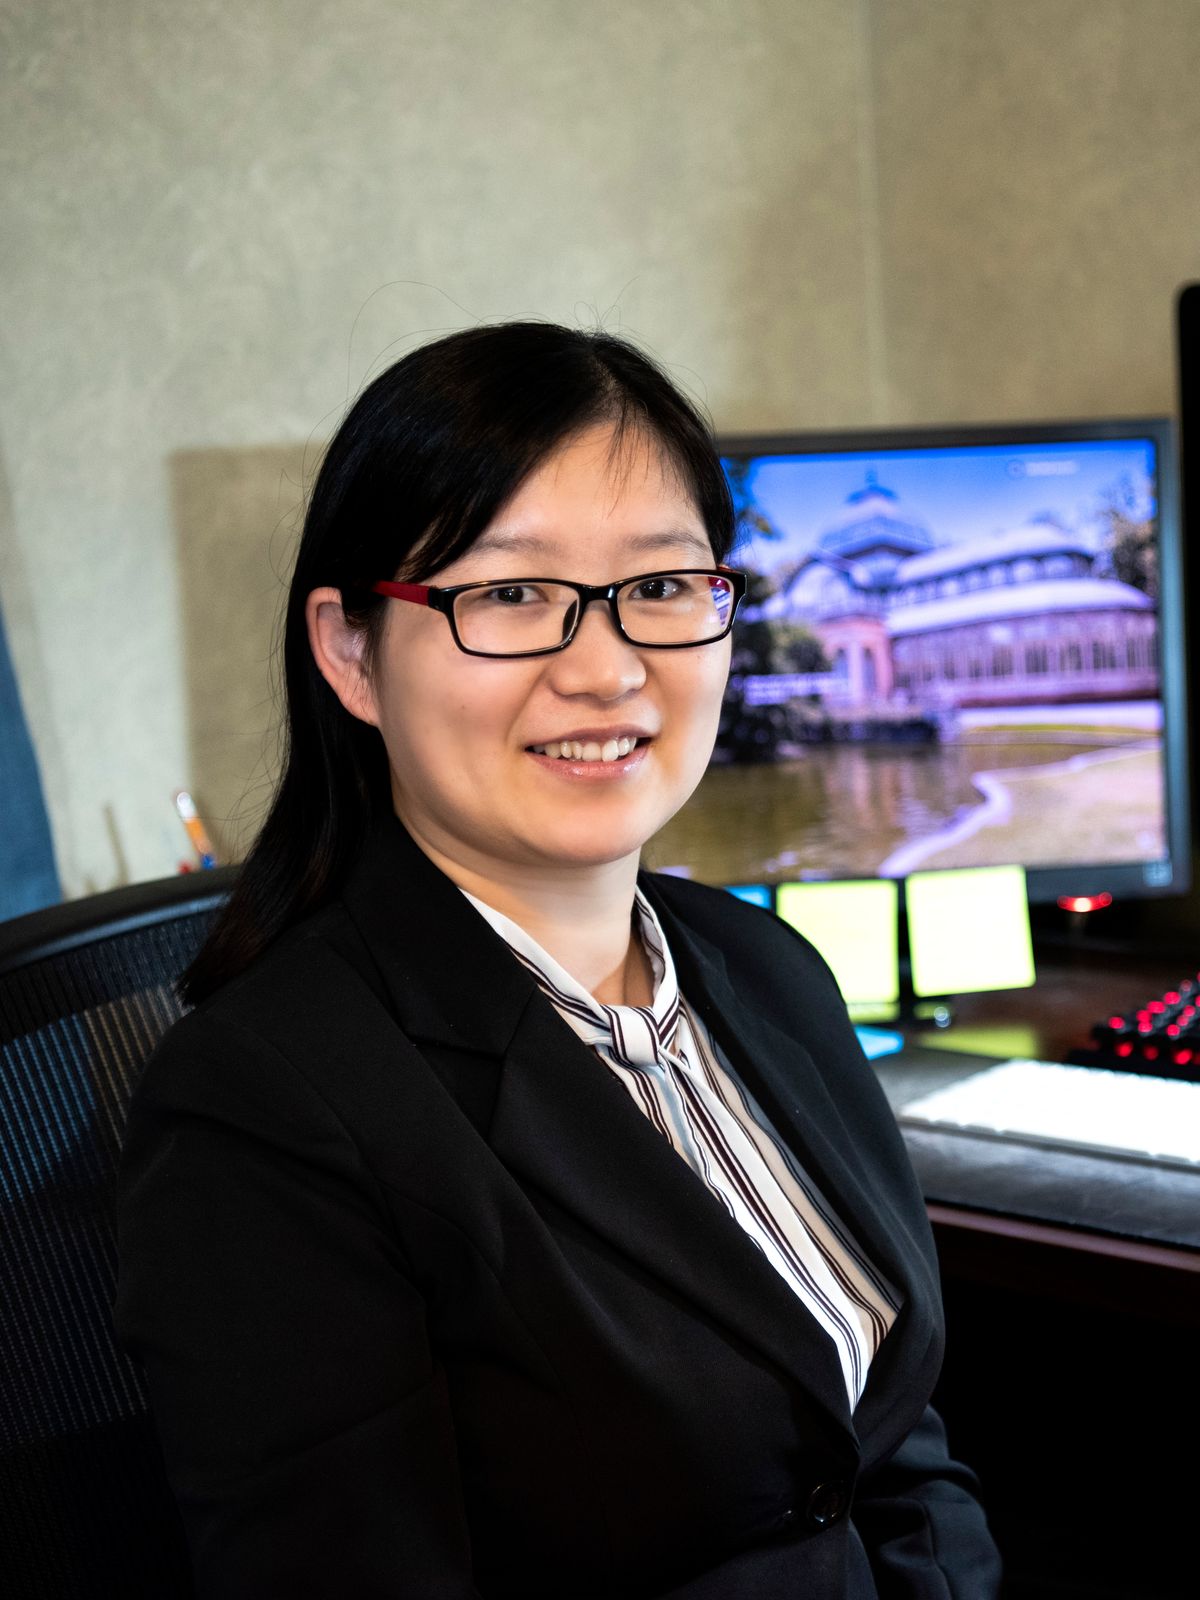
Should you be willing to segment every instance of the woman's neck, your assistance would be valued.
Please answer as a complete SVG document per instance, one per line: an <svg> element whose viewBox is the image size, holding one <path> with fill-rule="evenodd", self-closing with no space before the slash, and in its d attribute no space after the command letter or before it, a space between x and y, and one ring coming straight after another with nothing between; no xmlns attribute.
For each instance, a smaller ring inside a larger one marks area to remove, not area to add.
<svg viewBox="0 0 1200 1600"><path fill-rule="evenodd" d="M637 856L575 871L514 869L512 874L450 857L423 838L416 842L455 884L517 924L598 1000L606 1004L649 1005L653 995L653 975L642 941L633 931L633 909L638 863Z"/></svg>

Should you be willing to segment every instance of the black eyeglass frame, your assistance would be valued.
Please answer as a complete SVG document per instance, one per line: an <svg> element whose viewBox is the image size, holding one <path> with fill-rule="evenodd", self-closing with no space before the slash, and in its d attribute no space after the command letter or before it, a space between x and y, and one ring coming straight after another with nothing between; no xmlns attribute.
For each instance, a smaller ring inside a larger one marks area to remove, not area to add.
<svg viewBox="0 0 1200 1600"><path fill-rule="evenodd" d="M675 568L639 574L604 585L587 585L559 578L531 577L477 581L453 586L433 586L380 580L368 585L371 593L427 606L445 615L456 647L463 653L487 659L522 659L556 653L568 647L576 636L587 607L596 600L605 601L617 636L638 649L695 649L721 640L729 635L747 587L747 574L732 568L718 567L697 569ZM463 644L454 615L455 598L467 591L491 588L513 588L524 585L551 584L572 590L580 597L575 619L561 642L535 650L500 652L473 649ZM636 640L626 630L619 615L618 594L629 585L671 576L703 576L725 581L733 592L728 620L720 633L699 641L647 642Z"/></svg>

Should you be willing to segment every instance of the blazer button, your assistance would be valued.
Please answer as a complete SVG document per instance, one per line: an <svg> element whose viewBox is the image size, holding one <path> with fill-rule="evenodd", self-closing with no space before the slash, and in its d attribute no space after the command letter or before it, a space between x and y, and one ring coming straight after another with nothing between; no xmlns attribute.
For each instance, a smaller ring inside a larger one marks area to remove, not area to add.
<svg viewBox="0 0 1200 1600"><path fill-rule="evenodd" d="M835 1523L845 1515L849 1502L848 1484L841 1480L831 1480L817 1485L810 1494L806 1509L807 1520L813 1526L823 1528Z"/></svg>

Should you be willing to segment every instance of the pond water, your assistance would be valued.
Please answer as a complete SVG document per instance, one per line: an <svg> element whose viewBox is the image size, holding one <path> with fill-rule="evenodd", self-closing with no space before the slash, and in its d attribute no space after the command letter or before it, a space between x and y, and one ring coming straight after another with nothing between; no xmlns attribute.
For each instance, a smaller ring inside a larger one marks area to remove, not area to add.
<svg viewBox="0 0 1200 1600"><path fill-rule="evenodd" d="M1122 733L1006 733L993 729L962 741L926 746L849 743L810 747L800 758L775 765L712 766L688 806L652 840L645 853L646 864L661 869L685 864L696 879L717 883L787 881L806 876L873 876L898 846L939 833L985 802L971 777L979 771L1016 772L1050 766L1093 753L1154 750L1156 739ZM1120 787L1084 762L1080 776L1065 775L1062 783L1107 787L1117 808L1122 802ZM1161 801L1151 796L1141 835L1148 839L1161 830Z"/></svg>

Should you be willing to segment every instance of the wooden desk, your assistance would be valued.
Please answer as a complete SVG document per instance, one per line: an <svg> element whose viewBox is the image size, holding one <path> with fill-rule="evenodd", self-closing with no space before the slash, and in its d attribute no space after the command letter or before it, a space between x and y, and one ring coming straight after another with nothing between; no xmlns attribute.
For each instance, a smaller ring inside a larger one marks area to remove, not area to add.
<svg viewBox="0 0 1200 1600"><path fill-rule="evenodd" d="M1015 1238L1017 1220L1031 1239L1041 1227L1048 1243L1054 1230L1076 1239L1078 1250L1092 1249L1116 1261L1113 1247L1088 1243L1088 1236L1124 1241L1128 1247L1139 1247L1146 1260L1174 1249L1182 1271L1190 1259L1200 1263L1200 1168L1189 1170L1166 1164L1022 1143L1018 1140L987 1139L954 1130L904 1126L904 1137L928 1204L941 1208L942 1225L949 1225L949 1212L963 1213L960 1226L968 1228L967 1213L1009 1220L1008 1235ZM993 1058L914 1045L876 1063L877 1074L894 1108L991 1065ZM999 1238L998 1228L976 1221L974 1231Z"/></svg>
<svg viewBox="0 0 1200 1600"><path fill-rule="evenodd" d="M947 1356L935 1401L946 1420L953 1449L979 1472L992 1525L1006 1562L1008 1600L1180 1600L1196 1591L1191 1537L1196 1468L1173 1469L1181 1450L1190 1462L1200 1433L1197 1370L1200 1322L1200 1171L907 1127L904 1135L923 1188L939 1251L947 1322ZM906 1051L875 1063L894 1106L988 1064L986 1056L929 1047L955 1044L1057 1060L1086 1039L1091 1022L1115 1009L1125 1010L1178 981L1187 969L1117 959L1043 964L1036 989L963 999L947 1033L915 1032Z"/></svg>
<svg viewBox="0 0 1200 1600"><path fill-rule="evenodd" d="M1091 1025L1114 1011L1130 1010L1200 969L1200 942L1198 938L1194 964L1167 956L1137 957L1118 950L1067 946L1037 955L1037 983L1031 988L959 996L953 1003L953 1022L947 1030L919 1026L912 1030L913 1043L1005 1056L1025 1054L1041 1059L1063 1060L1074 1047L1087 1047Z"/></svg>

